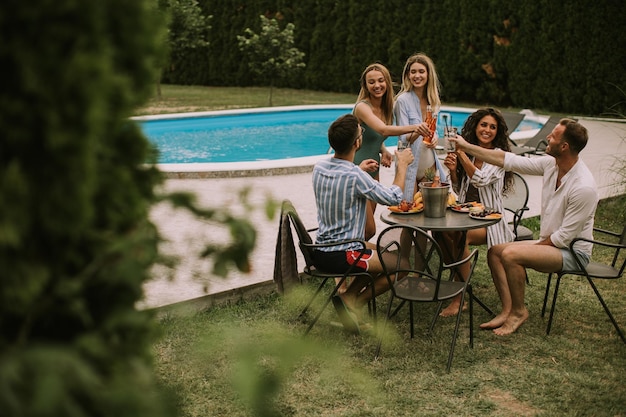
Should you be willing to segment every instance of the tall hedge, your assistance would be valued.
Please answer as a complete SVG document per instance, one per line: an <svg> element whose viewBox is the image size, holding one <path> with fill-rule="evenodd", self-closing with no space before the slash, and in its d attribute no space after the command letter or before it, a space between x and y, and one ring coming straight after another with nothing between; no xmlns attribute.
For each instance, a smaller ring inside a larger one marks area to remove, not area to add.
<svg viewBox="0 0 626 417"><path fill-rule="evenodd" d="M155 337L151 313L134 309L156 255L157 234L148 217L148 208L154 199L153 188L160 180L157 171L142 166L152 155L147 141L127 118L153 91L163 29L150 0L48 1L31 2L4 0L0 8L0 60L3 74L0 78L0 336L0 416L163 416L172 414L153 375L151 349Z"/></svg>
<svg viewBox="0 0 626 417"><path fill-rule="evenodd" d="M598 115L607 113L612 106L623 103L614 109L625 113L626 107L621 89L626 91L626 35L622 27L626 17L626 9L621 2L612 0L583 0L575 2L555 2L551 0L419 0L410 2L395 0L380 2L373 8L369 3L355 0L199 0L205 15L213 15L210 51L199 53L198 58L178 63L179 71L169 74L167 83L229 86L263 85L266 81L256 78L246 67L246 57L237 49L236 38L247 27L258 30L256 16L262 14L296 26L296 46L305 53L306 70L302 76L283 81L283 86L321 90L358 93L358 76L365 66L376 60L386 64L397 83L406 57L421 50L433 57L441 76L444 100L465 101L503 106L525 107L557 112Z"/></svg>

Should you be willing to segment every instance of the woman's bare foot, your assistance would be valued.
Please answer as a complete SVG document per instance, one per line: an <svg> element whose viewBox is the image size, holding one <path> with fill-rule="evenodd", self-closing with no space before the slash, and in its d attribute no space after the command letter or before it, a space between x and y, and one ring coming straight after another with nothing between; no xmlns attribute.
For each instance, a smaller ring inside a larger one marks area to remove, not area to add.
<svg viewBox="0 0 626 417"><path fill-rule="evenodd" d="M513 333L526 321L529 316L528 312L525 308L522 312L518 313L511 313L504 324L498 328L494 329L493 331L496 335L503 336L508 335Z"/></svg>
<svg viewBox="0 0 626 417"><path fill-rule="evenodd" d="M496 329L503 325L506 321L509 315L508 313L504 313L502 312L494 318L488 322L480 324L480 328L485 330Z"/></svg>
<svg viewBox="0 0 626 417"><path fill-rule="evenodd" d="M448 317L455 316L458 314L460 305L460 301L453 301L450 305L440 312L439 316L442 317ZM464 302L463 311L467 311L467 306Z"/></svg>
<svg viewBox="0 0 626 417"><path fill-rule="evenodd" d="M427 286L425 282L419 282L418 285L418 290L423 294L429 293L430 292L430 288Z"/></svg>

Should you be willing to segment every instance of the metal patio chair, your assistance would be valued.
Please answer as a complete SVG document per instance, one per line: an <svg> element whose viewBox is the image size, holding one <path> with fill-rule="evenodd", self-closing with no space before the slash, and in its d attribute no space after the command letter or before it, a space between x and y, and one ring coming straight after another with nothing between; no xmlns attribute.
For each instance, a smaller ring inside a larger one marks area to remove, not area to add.
<svg viewBox="0 0 626 417"><path fill-rule="evenodd" d="M506 211L512 213L513 217L509 225L514 234L516 241L525 240L533 240L533 232L526 227L520 224L524 213L529 210L528 204L529 196L529 188L524 178L519 173L513 173L514 181L514 189L509 191L506 195L503 196L503 204Z"/></svg>
<svg viewBox="0 0 626 417"><path fill-rule="evenodd" d="M434 238L424 230L409 225L395 225L383 230L377 239L377 251L383 267L383 272L389 281L391 295L389 301L376 352L375 358L379 357L384 333L387 323L403 305L408 303L410 319L410 336L414 338L414 303L434 303L438 304L435 314L430 324L428 334L432 333L444 300L451 299L460 294L462 306L467 292L469 299L469 337L470 347L473 347L473 299L470 281L478 258L478 250L474 249L468 257L450 264L444 264L442 249ZM459 308L449 350L446 371L450 370L463 309ZM455 269L467 262L471 265L470 272L465 281L454 281ZM393 303L395 299L401 300L400 305L392 312Z"/></svg>
<svg viewBox="0 0 626 417"><path fill-rule="evenodd" d="M298 244L305 261L305 265L302 271L307 275L320 281L320 283L315 292L299 315L298 318L303 318L313 302L322 291L329 279L335 285L331 292L325 300L322 306L306 329L305 334L308 334L318 320L345 280L349 277L362 276L366 277L373 283L375 278L368 272L355 272L352 267L343 273L329 272L322 270L314 266L312 251L318 248L338 246L338 245L349 242L356 242L360 244L360 250L366 249L365 241L356 239L343 241L330 244L314 244L310 233L318 229L317 228L307 229L302 222L293 205L289 200L284 200L282 206L282 212L288 216L295 230L298 237ZM372 293L372 298L369 307L371 313L375 318L376 310L374 285L370 285ZM336 284L335 278L340 278Z"/></svg>
<svg viewBox="0 0 626 417"><path fill-rule="evenodd" d="M623 276L626 265L626 226L625 224L622 233L618 233L597 228L594 228L594 232L602 233L606 238L612 238L617 239L617 243L613 243L602 240L579 238L574 239L570 244L569 248L578 263L579 270L574 271L562 270L556 273L557 277L546 331L546 335L550 333L555 310L557 297L561 280L566 275L574 275L584 277L589 283L622 341L626 344L626 338L593 281L597 279L611 280L616 281ZM592 260L584 267L572 249L576 241L585 241L593 243L595 247L602 247L613 252L612 259L610 262L599 262ZM551 272L548 277L541 316L545 315L552 276Z"/></svg>

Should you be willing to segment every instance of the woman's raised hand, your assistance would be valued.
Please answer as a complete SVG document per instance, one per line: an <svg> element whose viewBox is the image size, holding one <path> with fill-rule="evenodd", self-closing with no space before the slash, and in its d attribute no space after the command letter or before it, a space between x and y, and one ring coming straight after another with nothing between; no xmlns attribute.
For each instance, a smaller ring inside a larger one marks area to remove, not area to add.
<svg viewBox="0 0 626 417"><path fill-rule="evenodd" d="M384 147L381 150L381 165L388 168L391 166L392 159L393 157L391 153Z"/></svg>
<svg viewBox="0 0 626 417"><path fill-rule="evenodd" d="M446 167L451 171L455 171L457 166L457 154L453 152L449 152L443 162Z"/></svg>

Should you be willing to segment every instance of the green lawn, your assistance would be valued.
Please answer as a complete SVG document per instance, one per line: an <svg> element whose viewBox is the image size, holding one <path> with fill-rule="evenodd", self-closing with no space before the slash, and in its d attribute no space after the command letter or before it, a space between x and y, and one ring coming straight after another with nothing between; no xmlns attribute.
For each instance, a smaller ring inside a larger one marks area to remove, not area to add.
<svg viewBox="0 0 626 417"><path fill-rule="evenodd" d="M224 87L164 85L161 87L162 93L160 99L156 94L143 106L135 111L134 116L156 114L248 108L268 106L269 88L259 87ZM322 104L348 104L356 102L359 85L355 82L355 94L326 92L307 90L281 89L273 89L273 106L307 105ZM485 104L447 102L443 105L467 107L479 107ZM501 110L516 111L522 110L519 108L501 108ZM538 113L545 113L538 109L533 109Z"/></svg>
<svg viewBox="0 0 626 417"><path fill-rule="evenodd" d="M527 303L531 316L515 335L497 338L492 332L476 330L474 349L468 348L467 313L462 323L451 373L444 372L453 323L452 319L439 320L432 339L424 336L427 325L434 309L419 307L417 337L411 340L408 333L408 309L404 308L388 327L391 336L384 342L381 360L373 361L376 339L373 335L352 336L330 322L337 320L332 307L328 309L307 338L301 337L307 324L295 318L313 287L303 287L303 292L286 298L273 294L233 305L217 307L191 316L165 316L160 322L164 337L156 347L158 374L176 393L183 416L229 415L336 416L551 416L559 415L626 416L626 388L622 379L626 368L626 350L588 284L578 278L566 278L562 285L551 335L545 335L546 318L540 316L547 275L529 271L531 285L527 287ZM621 282L600 282L599 288L621 326L626 327L625 282ZM615 230L624 220L625 196L602 201L597 216L598 227ZM484 261L474 275L474 288L478 296L495 310L500 305ZM476 305L475 315L476 325L489 317ZM267 414L250 411L252 406L274 411ZM379 299L379 307L385 305L386 295Z"/></svg>
<svg viewBox="0 0 626 417"><path fill-rule="evenodd" d="M475 312L475 344L473 350L468 347L467 314L464 315L451 373L447 374L445 368L453 320L440 319L431 338L423 336L434 309L418 306L417 337L411 340L408 334L408 309L404 309L390 322L380 361L373 361L376 339L375 335L352 336L331 323L337 320L332 307L328 308L308 337L301 337L307 324L295 318L313 288L307 285L288 297L272 294L236 304L216 307L192 315L166 315L158 318L162 337L155 349L157 372L164 384L170 388L183 416L600 416L626 416L626 350L588 284L578 278L566 278L562 285L551 335L545 335L546 318L540 316L547 275L529 271L531 285L527 287L526 300L531 316L515 335L499 338L489 331L478 331L477 324L489 318L477 305ZM267 90L163 86L163 100L154 99L137 114L145 114L159 107L159 113L266 105ZM356 96L287 90L275 90L274 105L354 102ZM596 227L618 231L625 222L626 195L601 201L596 218ZM601 282L598 286L619 323L626 329L625 283L623 279L616 282ZM495 311L500 305L484 259L486 249L480 246L481 260L473 279L475 293ZM387 299L383 294L378 302L381 313ZM526 225L536 228L537 219L527 219Z"/></svg>
<svg viewBox="0 0 626 417"><path fill-rule="evenodd" d="M163 85L161 97L156 96L150 99L147 104L135 112L135 116L143 115L200 111L220 110L240 108L268 107L269 88L255 87L208 87ZM320 92L306 90L278 89L273 90L273 106L280 106L324 104L347 104L356 102L356 94Z"/></svg>

